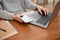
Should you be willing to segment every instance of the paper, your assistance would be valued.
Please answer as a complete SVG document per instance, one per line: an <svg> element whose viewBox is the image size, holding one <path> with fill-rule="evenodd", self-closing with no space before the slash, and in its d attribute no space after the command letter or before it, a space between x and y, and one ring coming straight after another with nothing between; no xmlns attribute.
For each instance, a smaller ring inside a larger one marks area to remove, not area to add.
<svg viewBox="0 0 60 40"><path fill-rule="evenodd" d="M5 20L1 21L0 22L0 40L5 39L18 33L16 29L7 21L3 21ZM7 31L4 31L5 29ZM2 30L3 28L4 30Z"/></svg>

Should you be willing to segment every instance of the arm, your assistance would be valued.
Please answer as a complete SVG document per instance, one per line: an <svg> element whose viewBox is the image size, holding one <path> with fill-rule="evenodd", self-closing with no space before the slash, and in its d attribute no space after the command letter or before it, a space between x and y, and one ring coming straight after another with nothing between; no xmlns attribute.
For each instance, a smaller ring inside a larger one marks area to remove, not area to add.
<svg viewBox="0 0 60 40"><path fill-rule="evenodd" d="M13 16L14 14L7 12L9 11L3 10L3 6L1 5L3 5L1 0L0 1L0 18L11 20L13 19Z"/></svg>
<svg viewBox="0 0 60 40"><path fill-rule="evenodd" d="M37 7L37 11L39 11L41 15L42 14L44 14L40 11L43 10L45 15L47 15L47 9L38 5L37 5L33 3L29 0L25 0L25 7L30 9L35 10Z"/></svg>
<svg viewBox="0 0 60 40"><path fill-rule="evenodd" d="M37 5L32 2L29 0L25 0L25 7L29 9L35 10L35 9Z"/></svg>
<svg viewBox="0 0 60 40"><path fill-rule="evenodd" d="M5 10L0 9L0 18L11 20L13 19L13 14L8 12Z"/></svg>
<svg viewBox="0 0 60 40"><path fill-rule="evenodd" d="M4 9L3 5L1 3L0 6L0 18L11 20L13 20L13 19L22 23L23 23L23 21L20 16L20 14L12 13L11 13Z"/></svg>

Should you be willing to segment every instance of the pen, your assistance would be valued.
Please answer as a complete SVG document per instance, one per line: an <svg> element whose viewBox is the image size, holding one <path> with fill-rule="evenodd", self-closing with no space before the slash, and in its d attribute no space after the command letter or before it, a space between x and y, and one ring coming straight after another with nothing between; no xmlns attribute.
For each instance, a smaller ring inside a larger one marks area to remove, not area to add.
<svg viewBox="0 0 60 40"><path fill-rule="evenodd" d="M1 31L6 32L8 32L4 29L0 28Z"/></svg>

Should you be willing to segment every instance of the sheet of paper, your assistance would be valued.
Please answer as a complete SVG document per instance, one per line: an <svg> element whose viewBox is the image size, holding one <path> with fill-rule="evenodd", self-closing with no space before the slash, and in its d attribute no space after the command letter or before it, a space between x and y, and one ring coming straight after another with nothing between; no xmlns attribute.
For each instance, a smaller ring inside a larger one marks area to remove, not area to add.
<svg viewBox="0 0 60 40"><path fill-rule="evenodd" d="M0 29L1 27L0 32L0 40L3 39L5 39L18 33L16 29L7 21L2 20L1 22L0 20ZM2 30L2 29L6 30L6 32Z"/></svg>

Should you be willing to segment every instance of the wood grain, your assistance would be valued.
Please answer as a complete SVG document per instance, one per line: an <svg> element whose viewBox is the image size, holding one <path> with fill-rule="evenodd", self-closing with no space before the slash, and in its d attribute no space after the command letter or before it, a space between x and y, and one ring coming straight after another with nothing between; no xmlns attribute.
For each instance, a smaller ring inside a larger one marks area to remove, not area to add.
<svg viewBox="0 0 60 40"><path fill-rule="evenodd" d="M47 29L44 29L40 27L30 24L22 24L18 22L13 20L14 21L10 21L11 24L16 28L19 33L16 35L6 39L4 40L58 40L59 37L60 39L60 11L59 11L57 16L51 23Z"/></svg>

